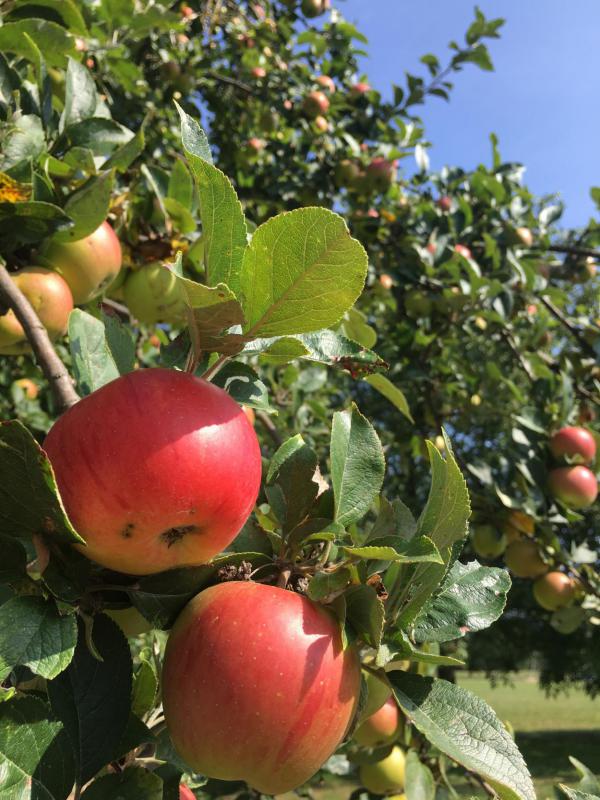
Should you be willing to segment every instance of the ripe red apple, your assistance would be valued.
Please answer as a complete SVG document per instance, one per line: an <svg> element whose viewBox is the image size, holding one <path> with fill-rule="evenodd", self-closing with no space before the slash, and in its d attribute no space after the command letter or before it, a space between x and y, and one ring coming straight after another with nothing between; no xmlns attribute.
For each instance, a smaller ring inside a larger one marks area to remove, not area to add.
<svg viewBox="0 0 600 800"><path fill-rule="evenodd" d="M452 206L452 201L451 197L445 195L438 198L437 204L441 211L446 212L450 211Z"/></svg>
<svg viewBox="0 0 600 800"><path fill-rule="evenodd" d="M327 75L321 75L317 77L316 76L315 81L318 85L331 94L335 93L336 89L335 83L331 77Z"/></svg>
<svg viewBox="0 0 600 800"><path fill-rule="evenodd" d="M313 119L318 116L326 114L330 106L330 102L326 95L323 92L314 90L310 92L305 98L303 104L303 110L308 117Z"/></svg>
<svg viewBox="0 0 600 800"><path fill-rule="evenodd" d="M70 287L75 305L85 304L104 292L119 274L122 264L122 253L119 240L109 223L104 221L91 235L77 241L66 243L50 241L42 253L56 271L60 273Z"/></svg>
<svg viewBox="0 0 600 800"><path fill-rule="evenodd" d="M371 91L371 87L368 83L364 82L357 82L350 87L350 96L356 99L363 96Z"/></svg>
<svg viewBox="0 0 600 800"><path fill-rule="evenodd" d="M99 564L122 572L141 575L151 574L175 567L202 564L224 549L235 537L252 510L259 489L261 477L261 456L256 436L241 408L220 388L183 372L154 368L125 374L80 401L57 420L43 444L51 461L66 510L74 526L88 544L77 549Z"/></svg>
<svg viewBox="0 0 600 800"><path fill-rule="evenodd" d="M379 281L382 287L387 290L391 290L394 284L393 279L389 274L384 273L380 276Z"/></svg>
<svg viewBox="0 0 600 800"><path fill-rule="evenodd" d="M392 742L398 737L402 722L399 708L394 698L389 697L380 708L361 723L354 732L353 739L360 745L366 747L373 747L387 744Z"/></svg>
<svg viewBox="0 0 600 800"><path fill-rule="evenodd" d="M358 165L349 159L344 159L335 166L334 176L336 183L339 187L344 187L349 188L354 186L360 174L360 169Z"/></svg>
<svg viewBox="0 0 600 800"><path fill-rule="evenodd" d="M40 267L31 266L10 274L11 278L31 304L46 329L51 340L54 340L65 333L70 313L73 309L73 300L71 291L63 278L53 271ZM11 309L0 317L0 354L14 355L32 352L23 328L13 312Z"/></svg>
<svg viewBox="0 0 600 800"><path fill-rule="evenodd" d="M179 791L179 800L196 800L196 797L189 787L184 784L180 784Z"/></svg>
<svg viewBox="0 0 600 800"><path fill-rule="evenodd" d="M22 378L17 380L14 382L16 386L20 387L20 388L28 399L36 399L39 393L39 389L36 383L30 379L26 378Z"/></svg>
<svg viewBox="0 0 600 800"><path fill-rule="evenodd" d="M382 795L404 790L405 780L405 756L404 751L396 745L387 757L378 762L362 764L359 772L361 784L370 792L378 795Z"/></svg>
<svg viewBox="0 0 600 800"><path fill-rule="evenodd" d="M547 572L548 568L541 556L536 542L530 539L519 539L509 544L504 554L504 560L506 565L516 576L524 578L535 578Z"/></svg>
<svg viewBox="0 0 600 800"><path fill-rule="evenodd" d="M584 466L579 465L575 466L562 467L551 470L548 480L550 491L555 497L567 506L576 509L582 509L590 506L595 502L598 492L598 486L596 477L590 469Z"/></svg>
<svg viewBox="0 0 600 800"><path fill-rule="evenodd" d="M507 546L507 539L504 533L500 531L491 524L483 524L474 528L472 535L472 543L475 553L479 556L486 559L494 559L503 554Z"/></svg>
<svg viewBox="0 0 600 800"><path fill-rule="evenodd" d="M533 235L530 229L526 227L518 227L514 230L516 235L521 244L528 248L532 247L534 239Z"/></svg>
<svg viewBox="0 0 600 800"><path fill-rule="evenodd" d="M234 581L216 585L200 593L189 603L175 623L166 648L163 675L163 703L168 730L177 751L194 770L211 777L227 780L244 780L261 793L275 795L294 789L312 776L340 744L354 715L360 688L359 658L353 646L343 646L339 622L323 607L296 593L264 584Z"/></svg>
<svg viewBox="0 0 600 800"><path fill-rule="evenodd" d="M565 457L580 463L589 464L594 462L596 455L596 442L594 436L586 429L582 427L568 426L561 429L550 438L550 449L554 457L558 459Z"/></svg>
<svg viewBox="0 0 600 800"><path fill-rule="evenodd" d="M541 607L549 611L555 611L560 608L568 606L573 601L576 591L575 585L572 579L567 575L561 572L553 571L537 579L533 585L533 590L534 598Z"/></svg>
<svg viewBox="0 0 600 800"><path fill-rule="evenodd" d="M472 252L468 246L461 244L456 244L454 247L454 251L458 254L468 259L472 259Z"/></svg>
<svg viewBox="0 0 600 800"><path fill-rule="evenodd" d="M384 158L379 157L373 159L367 167L365 172L367 181L371 188L379 192L387 192L393 181L395 173L395 167L393 163Z"/></svg>
<svg viewBox="0 0 600 800"><path fill-rule="evenodd" d="M175 324L184 322L185 316L185 303L183 295L175 275L160 262L155 262L143 266L136 270L132 270L124 285L123 292L125 302L134 317L140 322L147 324L153 324L159 322L166 322Z"/></svg>
<svg viewBox="0 0 600 800"><path fill-rule="evenodd" d="M262 79L265 78L267 74L266 70L263 67L257 66L251 70L252 76L258 79Z"/></svg>

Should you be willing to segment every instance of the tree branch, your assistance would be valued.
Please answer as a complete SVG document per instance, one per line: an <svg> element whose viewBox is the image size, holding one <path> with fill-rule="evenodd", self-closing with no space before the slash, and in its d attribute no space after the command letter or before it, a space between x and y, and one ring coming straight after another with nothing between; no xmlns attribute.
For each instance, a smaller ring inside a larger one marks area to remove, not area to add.
<svg viewBox="0 0 600 800"><path fill-rule="evenodd" d="M531 383L535 383L537 379L526 359L519 349L510 333L504 329L500 332L503 339L504 339L515 356L521 367L526 374Z"/></svg>
<svg viewBox="0 0 600 800"><path fill-rule="evenodd" d="M216 72L212 70L210 70L205 73L206 76L214 79L215 80L239 89L249 94L253 94L254 92L253 88L247 84Z"/></svg>
<svg viewBox="0 0 600 800"><path fill-rule="evenodd" d="M597 355L595 350L586 340L582 331L571 323L557 306L545 295L539 297L543 304L550 312L566 329L577 341L583 350L595 359L597 359Z"/></svg>
<svg viewBox="0 0 600 800"><path fill-rule="evenodd" d="M591 248L587 248L579 246L559 245L552 245L547 248L550 252L564 253L570 255L586 257L592 257L600 260L600 251Z"/></svg>
<svg viewBox="0 0 600 800"><path fill-rule="evenodd" d="M68 371L54 349L47 332L30 303L17 286L10 276L4 265L0 263L0 295L5 301L7 306L13 310L26 335L44 375L49 383L61 413L76 403L79 399Z"/></svg>

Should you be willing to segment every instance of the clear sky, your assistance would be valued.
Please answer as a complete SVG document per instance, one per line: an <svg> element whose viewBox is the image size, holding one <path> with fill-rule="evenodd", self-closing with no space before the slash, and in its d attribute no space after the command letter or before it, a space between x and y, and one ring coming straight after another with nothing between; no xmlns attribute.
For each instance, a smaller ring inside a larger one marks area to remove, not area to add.
<svg viewBox="0 0 600 800"><path fill-rule="evenodd" d="M469 64L456 77L450 103L434 97L420 110L431 145L430 156L433 170L450 163L466 168L490 162L489 132L498 134L502 159L526 164L525 181L536 194L559 192L566 205L564 223L569 226L583 226L595 209L589 195L589 186L600 185L600 0L481 0L479 6L488 18L504 17L506 21L500 40L488 40L495 71L491 74ZM435 53L445 65L449 40L464 41L463 35L474 14L474 4L468 0L337 0L338 7L369 39L369 60L364 65L373 86L389 97L389 86L394 80L401 85L404 71L418 72L425 67L419 64L419 57L428 52Z"/></svg>

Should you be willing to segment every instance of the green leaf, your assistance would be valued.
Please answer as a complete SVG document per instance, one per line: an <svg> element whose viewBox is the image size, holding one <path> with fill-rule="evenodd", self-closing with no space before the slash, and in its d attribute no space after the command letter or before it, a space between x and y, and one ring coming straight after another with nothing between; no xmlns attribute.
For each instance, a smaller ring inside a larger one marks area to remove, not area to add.
<svg viewBox="0 0 600 800"><path fill-rule="evenodd" d="M301 436L297 435L283 444L275 454L270 466L266 492L269 503L277 518L286 534L306 517L318 493L318 485L314 479L317 462L317 454L303 441Z"/></svg>
<svg viewBox="0 0 600 800"><path fill-rule="evenodd" d="M506 604L506 599L511 583L507 570L480 566L479 562L474 561L467 564L455 563L447 575L443 585L435 598L427 604L415 624L414 637L417 642L432 641L443 642L463 637L467 634L488 627L501 616Z"/></svg>
<svg viewBox="0 0 600 800"><path fill-rule="evenodd" d="M405 773L405 788L406 800L434 800L436 793L435 781L432 772L426 765L422 763L416 750L409 750L406 756Z"/></svg>
<svg viewBox="0 0 600 800"><path fill-rule="evenodd" d="M116 148L121 148L133 138L133 134L129 129L110 119L99 117L93 117L72 125L65 129L65 134L73 145L80 148L89 148L96 155L110 155Z"/></svg>
<svg viewBox="0 0 600 800"><path fill-rule="evenodd" d="M105 172L98 176L90 178L80 189L69 197L65 205L64 210L75 223L73 227L55 234L54 239L61 242L71 242L84 238L96 230L107 217L114 181L114 176L112 172Z"/></svg>
<svg viewBox="0 0 600 800"><path fill-rule="evenodd" d="M100 388L111 381L119 377L120 373L107 339L105 326L102 321L80 309L76 309L70 314L68 330L73 369L79 390L83 395L87 395Z"/></svg>
<svg viewBox="0 0 600 800"><path fill-rule="evenodd" d="M69 58L66 76L65 98L63 111L60 120L59 129L61 133L68 125L76 123L93 116L97 105L97 95L94 81L89 71L76 60Z"/></svg>
<svg viewBox="0 0 600 800"><path fill-rule="evenodd" d="M101 317L105 327L106 343L119 372L122 375L134 370L136 358L136 341L135 336L131 328L121 322L116 315L103 312Z"/></svg>
<svg viewBox="0 0 600 800"><path fill-rule="evenodd" d="M45 135L40 117L29 114L17 115L6 132L0 157L0 164L4 170L28 159L36 160L46 149ZM0 33L4 29L0 26Z"/></svg>
<svg viewBox="0 0 600 800"><path fill-rule="evenodd" d="M244 331L248 336L273 336L310 332L325 328L339 321L345 311L352 307L362 290L367 272L367 256L361 244L351 237L344 220L339 216L323 208L304 208L278 215L261 225L255 232L243 258L241 285L244 312L247 319Z"/></svg>
<svg viewBox="0 0 600 800"><path fill-rule="evenodd" d="M307 592L308 596L313 600L318 601L325 599L330 595L335 594L346 587L351 582L351 574L349 570L345 568L341 568L332 573L319 572L314 575L309 584Z"/></svg>
<svg viewBox="0 0 600 800"><path fill-rule="evenodd" d="M443 564L443 560L437 548L428 537L422 536L413 538L408 541L399 540L395 537L387 537L379 543L375 540L371 541L368 545L359 547L346 547L342 548L348 555L363 559L387 561L402 563L418 563L423 562L428 563Z"/></svg>
<svg viewBox="0 0 600 800"><path fill-rule="evenodd" d="M400 499L394 499L391 503L382 494L379 499L379 510L377 518L367 538L367 543L380 538L390 536L398 536L404 540L408 540L412 538L416 532L417 524L411 511Z"/></svg>
<svg viewBox="0 0 600 800"><path fill-rule="evenodd" d="M31 49L27 41L28 37L34 42L48 64L54 67L65 67L68 55L76 56L73 37L61 26L54 22L36 18L31 18L5 24L0 27L0 52L11 52L26 58L31 58Z"/></svg>
<svg viewBox="0 0 600 800"><path fill-rule="evenodd" d="M444 561L444 565L424 564L410 568L410 575L402 575L403 587L402 604L399 619L400 627L406 628L416 617L425 603L435 591L456 557L458 545L466 538L470 506L467 486L452 454L450 442L446 437L446 460L431 442L427 442L432 468L432 482L427 502L418 522L418 535L427 535L437 547Z"/></svg>
<svg viewBox="0 0 600 800"><path fill-rule="evenodd" d="M116 150L113 153L103 165L103 170L115 170L121 173L125 172L135 160L144 151L145 145L145 136L143 124L139 131L128 141Z"/></svg>
<svg viewBox="0 0 600 800"><path fill-rule="evenodd" d="M22 244L33 244L48 237L57 231L61 231L73 224L71 218L59 207L46 202L32 201L17 203L0 203L0 238L4 247L12 249L16 246Z"/></svg>
<svg viewBox="0 0 600 800"><path fill-rule="evenodd" d="M174 163L169 179L167 196L175 200L186 209L189 211L192 207L194 186L193 181L187 168L182 160L177 159Z"/></svg>
<svg viewBox="0 0 600 800"><path fill-rule="evenodd" d="M382 665L392 661L400 659L413 661L428 664L454 666L464 666L464 662L459 659L449 656L441 655L437 652L430 652L426 650L419 650L414 646L403 630L393 632L391 636L387 636L385 645L381 649L377 659L377 663Z"/></svg>
<svg viewBox="0 0 600 800"><path fill-rule="evenodd" d="M243 253L247 245L247 232L243 211L234 189L227 177L213 165L206 136L198 123L177 106L181 120L182 143L198 188L205 253L206 280L210 287L225 283L235 294L239 292Z"/></svg>
<svg viewBox="0 0 600 800"><path fill-rule="evenodd" d="M372 348L375 344L377 340L377 334L374 328L367 324L365 315L356 308L350 308L345 314L341 326L344 334L347 338L356 342L366 348Z"/></svg>
<svg viewBox="0 0 600 800"><path fill-rule="evenodd" d="M334 414L330 448L332 481L335 500L335 521L346 527L350 524L360 519L366 514L382 485L385 469L385 464L382 447L376 432L366 418L353 406L351 410Z"/></svg>
<svg viewBox="0 0 600 800"><path fill-rule="evenodd" d="M163 800L163 782L159 776L140 767L131 766L117 774L105 775L98 778L86 789L82 796L86 800Z"/></svg>
<svg viewBox="0 0 600 800"><path fill-rule="evenodd" d="M61 16L67 28L73 33L87 36L88 34L84 19L74 0L16 0L11 4L14 10L28 6L32 6L38 9L41 7L51 9Z"/></svg>
<svg viewBox="0 0 600 800"><path fill-rule="evenodd" d="M578 784L578 790L593 794L600 795L600 777L597 777L587 766L577 759L572 756L569 756L569 760L573 766L577 771L581 778Z"/></svg>
<svg viewBox="0 0 600 800"><path fill-rule="evenodd" d="M9 600L0 607L0 681L5 679L15 666L27 666L34 673L48 679L53 679L68 666L73 656L77 639L77 625L74 615L60 616L54 602L31 596L19 596Z"/></svg>
<svg viewBox="0 0 600 800"><path fill-rule="evenodd" d="M292 337L282 337L273 340L262 353L261 358L261 362L277 365L283 365L299 358L305 357L309 352L305 345L299 339Z"/></svg>
<svg viewBox="0 0 600 800"><path fill-rule="evenodd" d="M3 555L0 563L0 583L6 583L24 578L26 574L27 556L25 549L18 540L7 536L0 536L0 553Z"/></svg>
<svg viewBox="0 0 600 800"><path fill-rule="evenodd" d="M153 708L158 686L158 678L154 665L149 661L142 659L139 667L135 674L134 679L132 698L132 713L141 718Z"/></svg>
<svg viewBox="0 0 600 800"><path fill-rule="evenodd" d="M374 647L378 648L381 642L385 614L383 604L376 591L372 586L364 584L350 586L343 595L346 602L346 618L358 635Z"/></svg>
<svg viewBox="0 0 600 800"><path fill-rule="evenodd" d="M0 704L0 800L24 800L31 797L41 800L66 800L71 791L75 778L72 749L62 723L53 718L47 705L41 700L32 696L16 696Z"/></svg>
<svg viewBox="0 0 600 800"><path fill-rule="evenodd" d="M74 658L68 668L48 684L48 692L53 711L63 722L75 752L78 779L81 784L89 780L111 759L116 742L120 740L126 728L130 714L132 679L131 654L126 640L119 627L104 614L94 616L91 634L94 647L102 659L98 660L90 651L86 642L84 624L79 622L79 638Z"/></svg>
<svg viewBox="0 0 600 800"><path fill-rule="evenodd" d="M371 374L364 379L368 383L387 399L407 418L414 423L406 398L403 392L397 387L386 377L380 374Z"/></svg>
<svg viewBox="0 0 600 800"><path fill-rule="evenodd" d="M495 790L502 800L535 800L535 792L527 767L515 743L493 710L482 700L471 693L449 682L400 671L393 671L387 675L398 703L411 722L435 747L466 768L482 776Z"/></svg>
<svg viewBox="0 0 600 800"><path fill-rule="evenodd" d="M600 800L600 796L595 794L591 794L575 789L570 788L563 784L559 784L559 787L567 797L571 800Z"/></svg>
<svg viewBox="0 0 600 800"><path fill-rule="evenodd" d="M260 410L271 411L267 387L259 378L257 372L247 364L236 361L230 361L217 373L212 382L224 389L238 404L248 406Z"/></svg>
<svg viewBox="0 0 600 800"><path fill-rule="evenodd" d="M62 505L51 466L47 456L24 426L19 421L0 422L0 533L21 538L30 538L33 533L45 533L67 543L85 543L72 526Z"/></svg>

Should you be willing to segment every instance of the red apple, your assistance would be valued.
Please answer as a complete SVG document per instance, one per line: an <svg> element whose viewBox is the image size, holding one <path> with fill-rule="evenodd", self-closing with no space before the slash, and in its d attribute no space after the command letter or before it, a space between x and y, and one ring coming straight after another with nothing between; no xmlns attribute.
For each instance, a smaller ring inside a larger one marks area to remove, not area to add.
<svg viewBox="0 0 600 800"><path fill-rule="evenodd" d="M452 201L451 197L445 195L438 198L437 204L441 211L446 212L450 211L452 205Z"/></svg>
<svg viewBox="0 0 600 800"><path fill-rule="evenodd" d="M50 241L42 253L56 271L60 273L70 287L75 305L85 304L104 292L119 274L122 264L122 253L119 240L109 223L104 221L93 233L82 239L66 243Z"/></svg>
<svg viewBox="0 0 600 800"><path fill-rule="evenodd" d="M10 274L11 278L31 304L46 329L51 340L54 340L65 333L70 313L73 309L73 300L71 291L63 278L53 271L40 267L31 266ZM22 326L11 309L0 317L0 354L14 355L32 352Z"/></svg>
<svg viewBox="0 0 600 800"><path fill-rule="evenodd" d="M533 590L534 598L541 607L549 611L555 611L560 608L568 606L574 599L576 592L576 588L572 579L567 575L561 572L553 571L537 579L533 585Z"/></svg>
<svg viewBox="0 0 600 800"><path fill-rule="evenodd" d="M314 90L310 92L305 98L303 104L303 110L308 117L313 119L318 116L326 114L330 106L330 101L323 92Z"/></svg>
<svg viewBox="0 0 600 800"><path fill-rule="evenodd" d="M247 144L248 148L252 153L257 154L264 149L266 144L265 140L253 137L248 140Z"/></svg>
<svg viewBox="0 0 600 800"><path fill-rule="evenodd" d="M380 708L360 724L355 731L353 737L358 744L365 747L373 747L391 743L397 738L401 724L401 718L398 706L394 698L390 697Z"/></svg>
<svg viewBox="0 0 600 800"><path fill-rule="evenodd" d="M184 784L180 784L179 791L179 800L196 800L196 797L191 790L191 789Z"/></svg>
<svg viewBox="0 0 600 800"><path fill-rule="evenodd" d="M350 93L351 97L356 98L361 97L371 91L371 87L368 83L364 82L357 82L350 87Z"/></svg>
<svg viewBox="0 0 600 800"><path fill-rule="evenodd" d="M252 76L258 79L262 79L265 78L267 74L266 70L263 67L257 66L251 70Z"/></svg>
<svg viewBox="0 0 600 800"><path fill-rule="evenodd" d="M590 464L594 462L596 455L596 442L594 436L586 429L582 427L567 426L561 429L550 438L550 449L554 457L558 459L565 457L586 464Z"/></svg>
<svg viewBox="0 0 600 800"><path fill-rule="evenodd" d="M192 8L190 6L186 5L181 5L180 9L181 13L181 15L185 18L189 18L193 16L194 12Z"/></svg>
<svg viewBox="0 0 600 800"><path fill-rule="evenodd" d="M528 578L535 578L547 572L548 568L541 556L536 542L530 539L519 539L509 544L504 554L504 558L506 565L517 577Z"/></svg>
<svg viewBox="0 0 600 800"><path fill-rule="evenodd" d="M371 188L379 192L386 192L390 187L394 178L395 172L395 168L393 163L384 158L379 157L373 159L366 168L366 178Z"/></svg>
<svg viewBox="0 0 600 800"><path fill-rule="evenodd" d="M454 247L454 251L458 254L468 259L472 259L472 253L469 247L462 244L456 244Z"/></svg>
<svg viewBox="0 0 600 800"><path fill-rule="evenodd" d="M321 75L315 78L315 82L321 87L325 90L332 94L336 91L336 87L334 81L330 76L326 75Z"/></svg>
<svg viewBox="0 0 600 800"><path fill-rule="evenodd" d="M551 494L567 506L576 509L582 509L590 506L595 502L598 492L598 486L596 477L590 469L584 466L579 465L575 466L562 467L551 470L548 481Z"/></svg>
<svg viewBox="0 0 600 800"><path fill-rule="evenodd" d="M99 564L115 570L136 575L153 574L170 568L204 563L230 544L250 514L258 493L261 477L261 456L256 436L241 408L220 388L183 372L154 368L125 374L80 401L57 420L43 444L53 466L62 498L73 525L88 544L77 549Z"/></svg>
<svg viewBox="0 0 600 800"><path fill-rule="evenodd" d="M388 290L392 289L394 283L392 278L388 273L384 273L380 276L379 281L381 285L384 289Z"/></svg>
<svg viewBox="0 0 600 800"><path fill-rule="evenodd" d="M403 790L405 782L405 756L404 751L396 745L387 757L378 762L362 764L360 768L360 782L368 791L378 795L382 795Z"/></svg>
<svg viewBox="0 0 600 800"><path fill-rule="evenodd" d="M166 648L163 675L163 703L168 730L177 751L196 772L223 780L244 780L262 794L277 795L292 790L310 778L338 747L353 719L360 688L359 658L353 646L343 646L339 622L323 607L296 593L264 584L234 581L214 586L196 596L177 619Z"/></svg>

